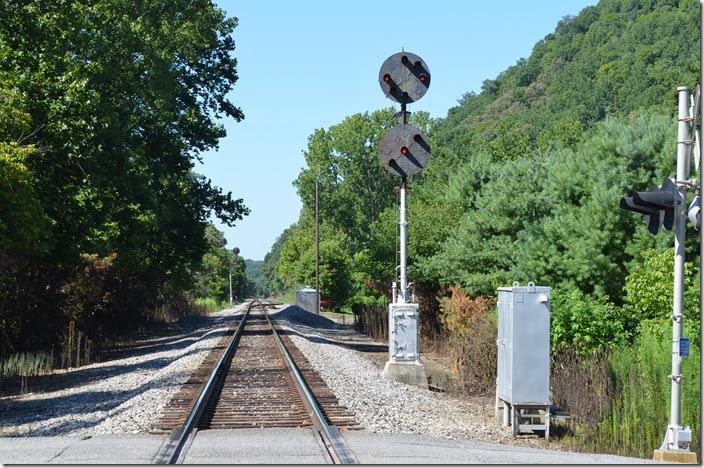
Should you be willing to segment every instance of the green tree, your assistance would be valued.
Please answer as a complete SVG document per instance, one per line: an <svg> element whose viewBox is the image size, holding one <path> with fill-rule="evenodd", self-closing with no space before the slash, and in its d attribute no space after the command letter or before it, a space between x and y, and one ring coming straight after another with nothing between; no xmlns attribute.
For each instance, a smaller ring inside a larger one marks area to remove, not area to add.
<svg viewBox="0 0 704 468"><path fill-rule="evenodd" d="M385 131L398 123L393 116L394 111L390 108L369 113L356 114L346 118L342 122L327 129L318 129L310 136L307 149L304 153L308 167L303 169L294 183L306 209L313 211L315 206L315 181L317 176L320 184L320 216L325 222L340 226L349 237L350 242L358 249L364 247L371 237L371 224L378 219L383 210L394 202L393 189L399 180L380 166L378 154L378 143ZM431 124L427 113L413 114L412 122L426 131Z"/></svg>
<svg viewBox="0 0 704 468"><path fill-rule="evenodd" d="M265 256L261 269L262 273L261 280L262 293L265 295L270 295L282 294L289 288L285 278L280 275L279 270L282 249L296 229L295 224L285 229L277 238L270 250Z"/></svg>
<svg viewBox="0 0 704 468"><path fill-rule="evenodd" d="M177 300L187 290L207 248L204 233L211 214L231 225L249 212L242 201L212 185L208 179L193 173L194 164L226 134L219 118L243 119L243 113L227 98L237 79L232 33L238 22L208 0L161 0L137 3L121 0L82 2L71 0L61 2L12 0L0 3L0 233L0 315L5 333L0 349L44 347L70 342L69 322L97 341L107 332L137 326L149 317L148 311Z"/></svg>
<svg viewBox="0 0 704 468"><path fill-rule="evenodd" d="M320 258L320 286L321 296L330 297L335 306L345 305L352 291L350 267L352 262L350 256L346 235L342 231L324 223L321 227ZM305 286L315 286L316 247L315 243L314 226L309 217L305 217L287 240L281 251L279 267L279 273L291 285L300 287Z"/></svg>
<svg viewBox="0 0 704 468"><path fill-rule="evenodd" d="M229 301L229 275L232 274L232 284L233 298L237 300L244 299L247 286L247 280L244 259L226 247L227 243L223 233L215 228L212 224L207 224L205 232L205 239L208 247L202 258L202 262L194 278L195 284L193 291L200 298L215 298L221 301Z"/></svg>
<svg viewBox="0 0 704 468"><path fill-rule="evenodd" d="M674 153L673 138L674 123L672 119L658 116L648 117L643 116L626 123L615 120L608 120L595 128L591 135L573 149L552 150L545 160L545 174L539 199L545 200L549 213L538 222L530 224L526 230L518 234L515 277L523 281L533 280L542 284L561 285L566 289L577 289L621 303L628 262L635 251L652 244L658 239L636 238L647 244L633 242L634 232L643 228L641 218L618 208L620 198L637 187L643 187L661 178L672 164L669 160Z"/></svg>

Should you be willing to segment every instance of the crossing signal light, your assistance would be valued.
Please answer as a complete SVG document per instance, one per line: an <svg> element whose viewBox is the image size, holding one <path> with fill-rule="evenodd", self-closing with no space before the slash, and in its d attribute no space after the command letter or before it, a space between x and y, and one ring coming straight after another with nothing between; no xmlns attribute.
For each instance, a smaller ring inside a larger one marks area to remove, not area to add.
<svg viewBox="0 0 704 468"><path fill-rule="evenodd" d="M383 80L388 83L389 82L391 81L391 75L387 73L383 76Z"/></svg>
<svg viewBox="0 0 704 468"><path fill-rule="evenodd" d="M419 80L423 83L427 82L427 75L422 73L419 76Z"/></svg>
<svg viewBox="0 0 704 468"><path fill-rule="evenodd" d="M401 154L405 156L406 155L408 154L408 148L404 146L404 147L401 148Z"/></svg>
<svg viewBox="0 0 704 468"><path fill-rule="evenodd" d="M675 218L676 207L682 203L681 196L677 187L671 179L665 179L662 185L643 192L635 192L632 197L623 197L620 202L620 208L636 212L644 215L646 224L650 233L654 235L657 234L663 225L668 231L673 229Z"/></svg>

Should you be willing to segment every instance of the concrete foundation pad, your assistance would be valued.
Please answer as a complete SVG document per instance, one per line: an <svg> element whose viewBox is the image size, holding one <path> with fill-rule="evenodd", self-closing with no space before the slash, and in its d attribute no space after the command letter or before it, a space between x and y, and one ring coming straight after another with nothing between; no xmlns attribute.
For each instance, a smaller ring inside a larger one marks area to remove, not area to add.
<svg viewBox="0 0 704 468"><path fill-rule="evenodd" d="M677 463L698 464L697 460L696 453L687 451L673 451L655 449L653 459L657 461L665 462L670 463Z"/></svg>
<svg viewBox="0 0 704 468"><path fill-rule="evenodd" d="M428 389L428 384L425 369L422 363L412 362L401 362L387 361L383 371L383 376L388 379L411 385L417 386L423 388Z"/></svg>

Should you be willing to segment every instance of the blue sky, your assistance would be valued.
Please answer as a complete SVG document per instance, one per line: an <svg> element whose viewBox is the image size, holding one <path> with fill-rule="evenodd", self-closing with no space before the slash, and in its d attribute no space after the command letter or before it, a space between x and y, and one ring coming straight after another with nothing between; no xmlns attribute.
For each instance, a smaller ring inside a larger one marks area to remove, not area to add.
<svg viewBox="0 0 704 468"><path fill-rule="evenodd" d="M233 228L215 223L225 234L230 248L237 246L245 258L261 260L281 232L298 219L301 204L292 182L305 165L303 154L309 135L317 128L326 128L355 113L387 107L393 103L385 98L377 83L379 66L390 55L403 49L421 55L432 72L432 84L426 96L408 109L429 111L432 117L444 117L465 92L478 91L483 80L493 78L520 58L529 56L534 44L552 31L564 15L577 15L585 6L596 4L597 0L517 0L483 1L471 0L399 1L265 0L247 1L217 0L217 4L240 21L234 33L239 80L230 95L231 100L245 112L245 121L224 120L228 135L221 142L218 150L205 153L203 163L194 169L237 198L242 198L252 213Z"/></svg>

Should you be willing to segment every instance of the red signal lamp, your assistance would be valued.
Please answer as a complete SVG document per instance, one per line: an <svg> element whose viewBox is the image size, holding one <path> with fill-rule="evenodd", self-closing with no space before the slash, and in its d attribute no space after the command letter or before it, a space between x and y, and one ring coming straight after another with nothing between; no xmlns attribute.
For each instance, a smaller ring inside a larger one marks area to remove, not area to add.
<svg viewBox="0 0 704 468"><path fill-rule="evenodd" d="M384 82L388 82L387 83L391 81L391 77L390 74L385 74L383 77Z"/></svg>
<svg viewBox="0 0 704 468"><path fill-rule="evenodd" d="M405 147L405 146L401 148L401 154L405 156L406 155L407 155L409 151L407 147Z"/></svg>
<svg viewBox="0 0 704 468"><path fill-rule="evenodd" d="M419 76L419 80L423 83L425 83L426 82L428 78L426 74L420 74Z"/></svg>

